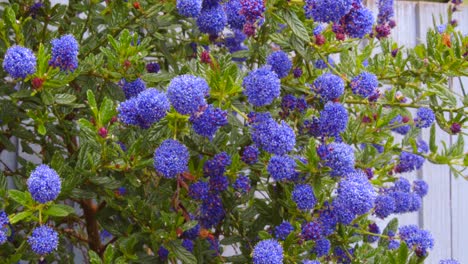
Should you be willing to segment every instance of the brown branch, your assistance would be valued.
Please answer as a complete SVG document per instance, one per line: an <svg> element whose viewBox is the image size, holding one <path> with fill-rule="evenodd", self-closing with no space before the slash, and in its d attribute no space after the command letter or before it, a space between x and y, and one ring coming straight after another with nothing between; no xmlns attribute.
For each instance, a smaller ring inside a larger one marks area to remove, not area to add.
<svg viewBox="0 0 468 264"><path fill-rule="evenodd" d="M61 232L62 230L62 232L67 234L75 238L76 238L81 241L89 244L89 240L86 238L77 233L76 232L75 230L68 228L63 228L65 229L60 229Z"/></svg>
<svg viewBox="0 0 468 264"><path fill-rule="evenodd" d="M86 228L89 242L88 243L90 249L96 252L101 256L103 252L101 250L102 247L101 242L98 223L96 217L97 210L97 206L93 202L92 200L89 199L80 201L81 206L82 206L86 223Z"/></svg>

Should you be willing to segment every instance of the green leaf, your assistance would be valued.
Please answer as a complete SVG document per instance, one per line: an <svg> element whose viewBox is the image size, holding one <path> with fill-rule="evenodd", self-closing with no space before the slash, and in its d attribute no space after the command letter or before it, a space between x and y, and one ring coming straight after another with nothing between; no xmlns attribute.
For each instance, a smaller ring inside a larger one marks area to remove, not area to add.
<svg viewBox="0 0 468 264"><path fill-rule="evenodd" d="M111 264L113 260L115 253L115 249L114 245L110 244L106 247L106 249L104 253L104 264Z"/></svg>
<svg viewBox="0 0 468 264"><path fill-rule="evenodd" d="M106 97L105 97L101 105L99 113L99 117L100 125L105 126L117 113L113 101Z"/></svg>
<svg viewBox="0 0 468 264"><path fill-rule="evenodd" d="M46 215L58 217L65 217L69 215L70 214L75 212L74 208L71 207L63 204L54 204L42 213L44 213Z"/></svg>
<svg viewBox="0 0 468 264"><path fill-rule="evenodd" d="M184 223L184 225L182 226L182 230L185 231L186 231L196 226L198 222L196 221L191 221Z"/></svg>
<svg viewBox="0 0 468 264"><path fill-rule="evenodd" d="M46 128L44 124L39 124L38 127L38 133L43 136L47 133L47 132Z"/></svg>
<svg viewBox="0 0 468 264"><path fill-rule="evenodd" d="M430 132L430 142L429 140L430 147L430 151L433 153L437 153L437 149L438 149L436 141L436 127L434 123L431 127Z"/></svg>
<svg viewBox="0 0 468 264"><path fill-rule="evenodd" d="M407 245L406 247L406 243L401 243L398 254L399 262L397 263L406 263L409 256L409 251Z"/></svg>
<svg viewBox="0 0 468 264"><path fill-rule="evenodd" d="M294 12L291 10L289 10L284 12L284 16L283 16L286 22L293 32L293 34L299 38L301 40L308 43L309 41L309 36L307 31L304 25Z"/></svg>
<svg viewBox="0 0 468 264"><path fill-rule="evenodd" d="M10 218L10 222L11 224L15 224L24 219L31 216L32 214L32 212L30 211L25 211L14 215Z"/></svg>
<svg viewBox="0 0 468 264"><path fill-rule="evenodd" d="M20 192L22 191L12 189L8 191L8 194L11 199L24 206L28 206L32 205L32 199L29 193L25 192Z"/></svg>
<svg viewBox="0 0 468 264"><path fill-rule="evenodd" d="M93 264L102 264L102 262L98 254L95 252L91 250L88 251L89 259L90 263Z"/></svg>
<svg viewBox="0 0 468 264"><path fill-rule="evenodd" d="M87 93L87 97L88 103L93 113L95 118L97 118L98 114L98 109L96 101L94 94L91 90L88 90Z"/></svg>
<svg viewBox="0 0 468 264"><path fill-rule="evenodd" d="M197 263L196 257L182 246L182 245L177 243L171 242L169 248L182 263L187 263L191 264L193 263Z"/></svg>
<svg viewBox="0 0 468 264"><path fill-rule="evenodd" d="M72 103L77 99L75 95L69 94L56 94L55 97L55 102L58 104L67 105Z"/></svg>
<svg viewBox="0 0 468 264"><path fill-rule="evenodd" d="M9 6L5 8L4 13L4 20L9 23L8 24L12 25L16 24L16 16L14 10L10 7Z"/></svg>

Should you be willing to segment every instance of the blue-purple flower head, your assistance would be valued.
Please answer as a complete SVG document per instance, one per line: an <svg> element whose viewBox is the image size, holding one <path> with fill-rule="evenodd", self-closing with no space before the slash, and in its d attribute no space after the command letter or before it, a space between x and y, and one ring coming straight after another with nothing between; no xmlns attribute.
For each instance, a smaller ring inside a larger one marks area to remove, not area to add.
<svg viewBox="0 0 468 264"><path fill-rule="evenodd" d="M354 172L355 159L354 152L353 148L351 146L344 143L331 143L323 147L325 148L321 151L320 155L323 161L325 166L329 167L332 169L330 173L331 176L344 176L350 173Z"/></svg>
<svg viewBox="0 0 468 264"><path fill-rule="evenodd" d="M242 6L240 0L230 0L224 4L224 10L226 14L227 18L227 22L229 26L233 29L242 30L246 21L246 19L244 15L240 13L242 8Z"/></svg>
<svg viewBox="0 0 468 264"><path fill-rule="evenodd" d="M345 85L343 79L336 75L329 73L324 73L315 80L312 87L312 91L314 91L318 94L326 101L332 101L338 98L343 94Z"/></svg>
<svg viewBox="0 0 468 264"><path fill-rule="evenodd" d="M230 156L225 152L222 152L217 154L211 159L206 161L204 165L203 169L205 176L210 176L208 177L217 176L221 176L225 173L226 169L226 167L230 165L232 160Z"/></svg>
<svg viewBox="0 0 468 264"><path fill-rule="evenodd" d="M388 194L394 199L395 203L395 208L394 213L400 214L404 213L409 212L412 205L412 198L410 193L403 192L399 191L393 191Z"/></svg>
<svg viewBox="0 0 468 264"><path fill-rule="evenodd" d="M202 8L202 0L177 0L176 6L179 14L183 16L190 17L196 17L199 15Z"/></svg>
<svg viewBox="0 0 468 264"><path fill-rule="evenodd" d="M212 139L215 134L219 128L223 126L228 124L227 115L227 111L217 108L216 108L211 105L207 105L209 106L200 113L198 112L191 116L190 120L192 123L192 127L194 131L198 134Z"/></svg>
<svg viewBox="0 0 468 264"><path fill-rule="evenodd" d="M428 194L429 185L423 180L415 180L413 183L413 192L414 192L420 196L421 198Z"/></svg>
<svg viewBox="0 0 468 264"><path fill-rule="evenodd" d="M248 22L252 24L253 23L259 19L263 17L263 13L265 12L265 5L264 0L240 0L241 5L241 9L240 14L244 15L247 21Z"/></svg>
<svg viewBox="0 0 468 264"><path fill-rule="evenodd" d="M430 108L422 107L420 108L419 108L416 114L417 116L414 120L416 127L421 128L426 128L430 127L435 120L435 115L433 111Z"/></svg>
<svg viewBox="0 0 468 264"><path fill-rule="evenodd" d="M224 28L227 24L227 18L223 8L220 4L213 4L215 5L203 7L198 17L196 22L198 27L201 32L211 35L218 35Z"/></svg>
<svg viewBox="0 0 468 264"><path fill-rule="evenodd" d="M44 255L48 254L57 249L58 245L58 235L56 231L51 228L47 226L39 226L34 229L31 234L28 238L28 242L33 252L39 255Z"/></svg>
<svg viewBox="0 0 468 264"><path fill-rule="evenodd" d="M288 156L273 156L270 160L268 165L267 168L268 173L270 174L275 181L289 181L293 180L297 177L298 173L296 170L296 161L292 158Z"/></svg>
<svg viewBox="0 0 468 264"><path fill-rule="evenodd" d="M321 238L322 236L322 227L319 222L314 221L310 221L312 222L308 222L302 225L302 229L301 234L302 238L306 240L317 240Z"/></svg>
<svg viewBox="0 0 468 264"><path fill-rule="evenodd" d="M392 190L405 192L408 193L411 191L411 183L405 178L401 177L396 181L395 181L394 185L392 189Z"/></svg>
<svg viewBox="0 0 468 264"><path fill-rule="evenodd" d="M250 191L251 187L251 182L249 177L244 175L239 175L235 181L232 186L235 190L241 193L247 193Z"/></svg>
<svg viewBox="0 0 468 264"><path fill-rule="evenodd" d="M166 95L153 88L151 88L143 91L137 96L123 102L118 106L119 117L122 122L128 125L134 125L139 126L143 128L149 128L153 124L159 121L165 117L170 108L170 104Z"/></svg>
<svg viewBox="0 0 468 264"><path fill-rule="evenodd" d="M410 130L411 129L410 125L404 125L403 121L403 117L400 115L398 115L389 122L390 127L391 126L393 126L395 127L391 129L392 131L402 135L406 135Z"/></svg>
<svg viewBox="0 0 468 264"><path fill-rule="evenodd" d="M36 70L37 59L33 52L29 49L24 47L15 45L7 49L4 57L3 64L4 69L12 78L16 79L21 78L25 78L29 75L35 74Z"/></svg>
<svg viewBox="0 0 468 264"><path fill-rule="evenodd" d="M326 28L325 24L319 24L314 28L313 33L316 36L322 34L322 33L325 29Z"/></svg>
<svg viewBox="0 0 468 264"><path fill-rule="evenodd" d="M276 240L272 239L264 240L257 243L253 251L253 264L283 264L283 249L281 245Z"/></svg>
<svg viewBox="0 0 468 264"><path fill-rule="evenodd" d="M279 225L275 227L274 232L276 238L280 240L285 240L288 236L290 233L294 231L294 227L292 226L290 222L284 221Z"/></svg>
<svg viewBox="0 0 468 264"><path fill-rule="evenodd" d="M189 189L188 194L192 199L199 200L205 200L208 195L209 191L209 184L203 181L197 181L189 186Z"/></svg>
<svg viewBox="0 0 468 264"><path fill-rule="evenodd" d="M258 160L258 156L260 155L260 152L258 148L254 145L248 145L250 146L246 146L241 157L241 160L247 164L250 165L256 164Z"/></svg>
<svg viewBox="0 0 468 264"><path fill-rule="evenodd" d="M270 68L265 66L250 72L243 80L244 94L247 96L248 102L257 107L268 105L272 103L274 99L280 96L280 80L275 72L271 70L271 66Z"/></svg>
<svg viewBox="0 0 468 264"><path fill-rule="evenodd" d="M331 246L331 241L325 238L321 238L321 239L315 241L315 245L313 249L312 248L312 252L316 254L319 258L328 254L330 250Z"/></svg>
<svg viewBox="0 0 468 264"><path fill-rule="evenodd" d="M345 15L349 12L352 6L353 0L306 0L304 7L305 13L307 18L311 18L318 22L337 22Z"/></svg>
<svg viewBox="0 0 468 264"><path fill-rule="evenodd" d="M346 34L351 37L356 38L362 38L366 35L372 32L372 28L374 23L374 18L371 10L362 6L356 7L358 8L353 7L343 18L342 20L343 28Z"/></svg>
<svg viewBox="0 0 468 264"><path fill-rule="evenodd" d="M337 136L346 129L348 122L348 113L345 107L339 103L328 102L320 113L319 121L320 127L320 131L323 136Z"/></svg>
<svg viewBox="0 0 468 264"><path fill-rule="evenodd" d="M420 229L415 225L409 225L407 226L403 226L399 228L399 235L402 240L407 244L408 248L413 249L419 257L423 257L427 255L427 250L432 249L434 245L434 240L432 236L428 231Z"/></svg>
<svg viewBox="0 0 468 264"><path fill-rule="evenodd" d="M32 172L28 180L27 181L28 189L31 194L33 199L38 202L43 204L52 201L56 199L60 193L61 189L61 180L59 176L55 170L46 165L43 164L36 167Z"/></svg>
<svg viewBox="0 0 468 264"><path fill-rule="evenodd" d="M177 112L185 115L188 114L193 114L200 110L202 107L206 106L205 96L207 96L209 92L209 87L207 82L202 78L191 75L182 75L172 79L168 87L167 91L167 95L170 102Z"/></svg>
<svg viewBox="0 0 468 264"><path fill-rule="evenodd" d="M352 213L356 215L361 215L367 213L374 206L374 202L377 195L372 185L368 180L365 174L361 172L349 174L340 181L338 188L338 195L336 201L342 205L348 210Z"/></svg>
<svg viewBox="0 0 468 264"><path fill-rule="evenodd" d="M155 62L151 62L146 65L146 69L148 73L157 73L159 72L161 68L159 64L160 63Z"/></svg>
<svg viewBox="0 0 468 264"><path fill-rule="evenodd" d="M9 224L9 220L8 215L4 212L6 211L0 211L0 245L4 244L7 240L7 229L4 227Z"/></svg>
<svg viewBox="0 0 468 264"><path fill-rule="evenodd" d="M160 246L160 248L159 248L157 253L158 253L159 258L163 261L167 260L169 253L169 252L164 246Z"/></svg>
<svg viewBox="0 0 468 264"><path fill-rule="evenodd" d="M78 43L74 37L75 36L68 34L70 35L65 35L60 38L51 41L52 46L51 59L48 64L54 67L60 67L61 71L69 72L73 72L78 66L78 57L79 47Z"/></svg>
<svg viewBox="0 0 468 264"><path fill-rule="evenodd" d="M396 205L395 200L392 196L384 194L377 196L376 200L375 198L374 213L379 218L383 219L387 217L391 214L394 213Z"/></svg>
<svg viewBox="0 0 468 264"><path fill-rule="evenodd" d="M121 85L126 98L129 99L133 97L135 97L146 89L146 85L144 81L139 78L138 78L134 81L130 81L129 83L126 79L122 79L120 82Z"/></svg>
<svg viewBox="0 0 468 264"><path fill-rule="evenodd" d="M392 0L379 0L378 3L378 11L379 9L377 20L378 24L385 24L389 22L390 22L390 20L394 15L394 1Z"/></svg>
<svg viewBox="0 0 468 264"><path fill-rule="evenodd" d="M187 239L183 239L182 244L182 245L187 251L192 252L193 252L194 246L194 242L191 240Z"/></svg>
<svg viewBox="0 0 468 264"><path fill-rule="evenodd" d="M300 184L295 186L295 188L292 193L292 199L296 204L299 210L303 211L307 211L313 209L317 202L314 192L311 186L307 184Z"/></svg>
<svg viewBox="0 0 468 264"><path fill-rule="evenodd" d="M378 81L376 76L372 73L366 72L362 72L362 73L352 79L351 84L351 86L353 93L361 96L365 98L366 98L374 94L378 86Z"/></svg>
<svg viewBox="0 0 468 264"><path fill-rule="evenodd" d="M288 124L283 121L279 124L274 120L270 117L269 117L257 122L252 125L251 130L252 139L257 146L259 146L266 151L278 155L283 155L293 150L296 142L296 139L294 131Z"/></svg>
<svg viewBox="0 0 468 264"><path fill-rule="evenodd" d="M420 169L422 166L425 160L425 158L419 155L403 151L400 155L399 159L399 163L396 165L395 170L396 172L401 173L409 172Z"/></svg>
<svg viewBox="0 0 468 264"><path fill-rule="evenodd" d="M292 63L288 56L285 52L280 50L281 51L276 51L270 54L267 58L267 64L271 66L273 71L277 74L279 78L283 78L287 76L289 73L292 67Z"/></svg>
<svg viewBox="0 0 468 264"><path fill-rule="evenodd" d="M205 228L211 228L217 225L224 219L225 213L223 205L222 200L218 194L209 193L207 197L203 202L201 206L199 211L200 211L198 219L201 226Z"/></svg>
<svg viewBox="0 0 468 264"><path fill-rule="evenodd" d="M187 171L188 167L189 153L187 148L177 140L168 139L163 142L155 151L154 156L154 166L157 172L161 174L166 178L174 178L180 173Z"/></svg>

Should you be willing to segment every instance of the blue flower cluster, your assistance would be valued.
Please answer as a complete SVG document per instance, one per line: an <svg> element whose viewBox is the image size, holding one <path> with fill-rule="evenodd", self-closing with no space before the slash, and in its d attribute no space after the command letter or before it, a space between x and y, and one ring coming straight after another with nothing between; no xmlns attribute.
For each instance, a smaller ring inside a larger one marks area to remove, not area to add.
<svg viewBox="0 0 468 264"><path fill-rule="evenodd" d="M245 17L241 12L242 6L240 0L230 0L224 4L224 10L226 14L227 18L227 22L232 29L238 30L242 30L246 22L246 18Z"/></svg>
<svg viewBox="0 0 468 264"><path fill-rule="evenodd" d="M146 85L144 81L139 78L138 78L134 81L128 82L125 78L120 81L121 86L126 98L129 99L137 96L146 89Z"/></svg>
<svg viewBox="0 0 468 264"><path fill-rule="evenodd" d="M244 79L242 85L244 88L244 94L246 95L249 102L251 104L258 107L268 105L272 103L274 99L280 96L280 80L275 72L271 70L271 66L265 66L250 72Z"/></svg>
<svg viewBox="0 0 468 264"><path fill-rule="evenodd" d="M285 240L288 236L290 233L294 231L294 227L292 226L290 222L284 221L279 225L274 228L275 239L276 238L280 240Z"/></svg>
<svg viewBox="0 0 468 264"><path fill-rule="evenodd" d="M283 155L293 150L296 142L296 138L295 134L293 130L288 124L283 121L279 124L274 120L270 117L259 119L258 118L258 122L253 123L251 127L251 134L253 142L258 146L270 153L278 155Z"/></svg>
<svg viewBox="0 0 468 264"><path fill-rule="evenodd" d="M370 223L368 227L368 231L371 233L378 234L380 234L380 229L376 223ZM372 243L376 242L379 238L378 236L367 235L366 238L367 242Z"/></svg>
<svg viewBox="0 0 468 264"><path fill-rule="evenodd" d="M39 255L44 255L48 254L57 249L58 245L58 235L56 231L51 228L47 226L39 226L34 229L28 239L28 242L31 247L32 251Z"/></svg>
<svg viewBox="0 0 468 264"><path fill-rule="evenodd" d="M277 74L279 78L283 78L287 76L292 68L292 63L288 56L285 52L280 50L281 51L276 51L270 54L267 58L267 64L271 66L273 71Z"/></svg>
<svg viewBox="0 0 468 264"><path fill-rule="evenodd" d="M272 176L275 181L291 181L295 179L298 175L298 173L296 170L296 161L292 158L288 156L273 156L270 160L268 165L267 168L268 173Z"/></svg>
<svg viewBox="0 0 468 264"><path fill-rule="evenodd" d="M345 84L341 77L330 73L324 73L315 80L311 89L314 92L318 94L326 101L332 101L340 97L344 92L344 88Z"/></svg>
<svg viewBox="0 0 468 264"><path fill-rule="evenodd" d="M415 170L419 170L422 166L425 160L425 158L419 155L404 151L400 154L398 163L395 167L395 172L400 173L410 172Z"/></svg>
<svg viewBox="0 0 468 264"><path fill-rule="evenodd" d="M203 181L198 181L190 185L188 194L189 194L190 197L196 200L204 200L208 196L209 190L209 184Z"/></svg>
<svg viewBox="0 0 468 264"><path fill-rule="evenodd" d="M263 240L257 243L254 248L253 253L253 264L283 264L283 249L280 243L272 238L267 240Z"/></svg>
<svg viewBox="0 0 468 264"><path fill-rule="evenodd" d="M236 29L235 31L234 29L234 34L230 34L230 33L226 34L225 41L225 45L229 50L230 53L234 53L242 50L246 50L248 49L243 43L246 38L246 35L241 31ZM240 58L234 57L236 58L232 58L233 61L243 61L247 58Z"/></svg>
<svg viewBox="0 0 468 264"><path fill-rule="evenodd" d="M320 149L319 155L324 162L324 165L332 169L330 173L331 176L344 176L350 173L354 172L355 159L354 155L354 151L352 147L344 143L330 143Z"/></svg>
<svg viewBox="0 0 468 264"><path fill-rule="evenodd" d="M308 222L302 225L302 228L301 235L304 240L317 240L321 238L322 236L322 227L319 222L314 221L310 221L312 222Z"/></svg>
<svg viewBox="0 0 468 264"><path fill-rule="evenodd" d="M250 165L256 164L258 160L258 156L260 155L260 152L258 148L254 145L249 145L244 148L243 155L241 156L241 160L247 164Z"/></svg>
<svg viewBox="0 0 468 264"><path fill-rule="evenodd" d="M378 3L378 8L379 12L378 13L377 20L378 24L384 24L390 22L390 20L394 15L394 10L393 5L394 7L394 1L392 0L379 0Z"/></svg>
<svg viewBox="0 0 468 264"><path fill-rule="evenodd" d="M353 38L362 38L366 35L372 32L374 22L374 18L371 10L359 4L352 8L349 13L346 14L341 21L343 29L347 35Z"/></svg>
<svg viewBox="0 0 468 264"><path fill-rule="evenodd" d="M241 5L241 9L240 14L244 15L248 23L252 24L260 18L263 17L263 13L265 12L265 4L263 0L240 0Z"/></svg>
<svg viewBox="0 0 468 264"><path fill-rule="evenodd" d="M24 47L15 45L7 49L4 57L3 64L4 69L12 78L16 79L21 78L25 78L29 75L35 74L36 70L37 59L33 52L29 49Z"/></svg>
<svg viewBox="0 0 468 264"><path fill-rule="evenodd" d="M8 231L6 227L9 223L9 219L7 214L4 211L0 211L0 245L4 244L7 240L7 231Z"/></svg>
<svg viewBox="0 0 468 264"><path fill-rule="evenodd" d="M352 6L353 0L305 0L304 10L307 18L313 18L317 22L337 22L345 15L349 12Z"/></svg>
<svg viewBox="0 0 468 264"><path fill-rule="evenodd" d="M38 202L42 204L52 201L56 199L60 193L61 189L61 180L59 176L55 170L46 165L42 164L34 169L31 173L29 178L27 181L28 189L31 194L33 199Z"/></svg>
<svg viewBox="0 0 468 264"><path fill-rule="evenodd" d="M196 17L200 14L202 7L202 0L177 0L176 6L179 14L183 16L190 17Z"/></svg>
<svg viewBox="0 0 468 264"><path fill-rule="evenodd" d="M235 190L241 193L247 193L250 191L251 187L251 182L249 177L244 175L239 175L235 181L232 186Z"/></svg>
<svg viewBox="0 0 468 264"><path fill-rule="evenodd" d="M207 104L205 98L209 92L209 87L207 82L202 78L196 77L192 75L182 75L172 79L167 89L167 95L172 105L175 109L178 112L185 115L190 114L194 114Z"/></svg>
<svg viewBox="0 0 468 264"><path fill-rule="evenodd" d="M223 220L225 213L221 198L217 193L210 192L207 197L203 201L200 207L199 212L198 220L201 226L205 228L211 228L219 224Z"/></svg>
<svg viewBox="0 0 468 264"><path fill-rule="evenodd" d="M157 172L161 173L163 177L168 178L174 178L180 173L187 171L188 169L189 153L187 147L182 144L176 140L168 139L163 142L155 151L154 156L154 166Z"/></svg>
<svg viewBox="0 0 468 264"><path fill-rule="evenodd" d="M65 35L60 38L52 40L51 43L52 44L51 59L48 64L54 67L60 67L61 71L69 72L67 71L73 72L78 66L78 58L79 46L76 40L73 35Z"/></svg>
<svg viewBox="0 0 468 264"><path fill-rule="evenodd" d="M199 29L202 33L206 33L212 35L218 35L224 28L227 24L227 18L222 6L217 3L210 6L204 6L201 11L198 17L196 22Z"/></svg>
<svg viewBox="0 0 468 264"><path fill-rule="evenodd" d="M346 129L348 122L348 113L345 107L339 103L328 102L320 113L319 122L320 134L323 136L337 136Z"/></svg>
<svg viewBox="0 0 468 264"><path fill-rule="evenodd" d="M155 62L151 62L146 65L146 69L148 73L157 73L159 72L161 68L159 64L160 63Z"/></svg>
<svg viewBox="0 0 468 264"><path fill-rule="evenodd" d="M378 86L378 81L376 76L372 73L366 72L362 72L362 73L355 77L351 80L351 86L353 93L361 96L365 98L369 97L370 96L375 93Z"/></svg>
<svg viewBox="0 0 468 264"><path fill-rule="evenodd" d="M218 108L214 108L212 105L208 105L208 107L200 112L196 113L189 118L192 123L192 127L194 131L198 134L212 139L215 134L219 128L223 126L228 124L227 115L227 111Z"/></svg>
<svg viewBox="0 0 468 264"><path fill-rule="evenodd" d="M292 193L292 199L296 204L299 210L303 211L307 211L313 209L317 202L314 192L311 186L307 184L298 184L300 185L296 185Z"/></svg>
<svg viewBox="0 0 468 264"><path fill-rule="evenodd" d="M417 256L421 257L425 257L427 254L427 250L432 249L434 245L434 240L432 236L428 231L420 229L415 225L409 225L407 226L403 226L399 228L399 235L402 241L403 241L407 244L409 248L414 250Z"/></svg>
<svg viewBox="0 0 468 264"><path fill-rule="evenodd" d="M423 180L418 180L420 179L413 181L413 192L414 192L420 196L420 197L424 197L428 193L429 185Z"/></svg>
<svg viewBox="0 0 468 264"><path fill-rule="evenodd" d="M136 96L121 103L118 108L119 118L124 124L131 125L136 125L146 129L166 116L166 115L170 108L170 104L166 95L153 88L145 90Z"/></svg>
<svg viewBox="0 0 468 264"><path fill-rule="evenodd" d="M414 120L416 127L421 128L426 128L430 127L435 120L435 115L433 111L430 108L422 107L418 109L416 114L417 116Z"/></svg>
<svg viewBox="0 0 468 264"><path fill-rule="evenodd" d="M304 113L306 110L308 106L307 102L304 96L298 97L293 96L295 95L290 94L286 94L286 95L282 97L281 106L282 111L280 114L281 118L286 118L292 112L296 110L300 113Z"/></svg>
<svg viewBox="0 0 468 264"><path fill-rule="evenodd" d="M316 239L314 247L311 251L317 255L317 257L321 257L326 255L329 253L331 246L331 241L325 238L322 238L317 240Z"/></svg>
<svg viewBox="0 0 468 264"><path fill-rule="evenodd" d="M221 153L216 154L212 159L205 162L203 169L205 176L211 177L214 176L221 176L225 173L226 169L226 167L230 165L231 163L231 159L229 155L225 152L221 152Z"/></svg>

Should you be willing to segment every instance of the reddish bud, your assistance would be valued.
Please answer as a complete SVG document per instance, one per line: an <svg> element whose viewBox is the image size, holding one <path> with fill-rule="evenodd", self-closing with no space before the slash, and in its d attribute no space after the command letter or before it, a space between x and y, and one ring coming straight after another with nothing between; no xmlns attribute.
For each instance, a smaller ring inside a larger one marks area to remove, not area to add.
<svg viewBox="0 0 468 264"><path fill-rule="evenodd" d="M404 123L408 123L410 119L408 116L403 116L402 119L403 124Z"/></svg>
<svg viewBox="0 0 468 264"><path fill-rule="evenodd" d="M320 34L316 36L315 43L320 46L324 44L325 44L326 40L324 36Z"/></svg>
<svg viewBox="0 0 468 264"><path fill-rule="evenodd" d="M108 134L108 130L106 128L102 127L100 129L99 127L98 133L102 138L106 138Z"/></svg>
<svg viewBox="0 0 468 264"><path fill-rule="evenodd" d="M123 64L124 68L128 69L132 64L131 63L129 60L125 60Z"/></svg>
<svg viewBox="0 0 468 264"><path fill-rule="evenodd" d="M451 132L454 134L459 134L457 133L461 132L461 125L458 123L453 123L450 128Z"/></svg>
<svg viewBox="0 0 468 264"><path fill-rule="evenodd" d="M32 84L32 85L34 89L38 89L42 88L43 82L44 84L44 79L36 77L34 79L33 77Z"/></svg>
<svg viewBox="0 0 468 264"><path fill-rule="evenodd" d="M134 1L133 6L135 9L140 9L141 7L139 2L135 2Z"/></svg>
<svg viewBox="0 0 468 264"><path fill-rule="evenodd" d="M209 51L205 50L201 53L201 54L200 58L201 62L206 64L210 64L212 63Z"/></svg>
<svg viewBox="0 0 468 264"><path fill-rule="evenodd" d="M117 116L113 116L110 122L112 124L116 122L117 122L118 118L117 120Z"/></svg>

